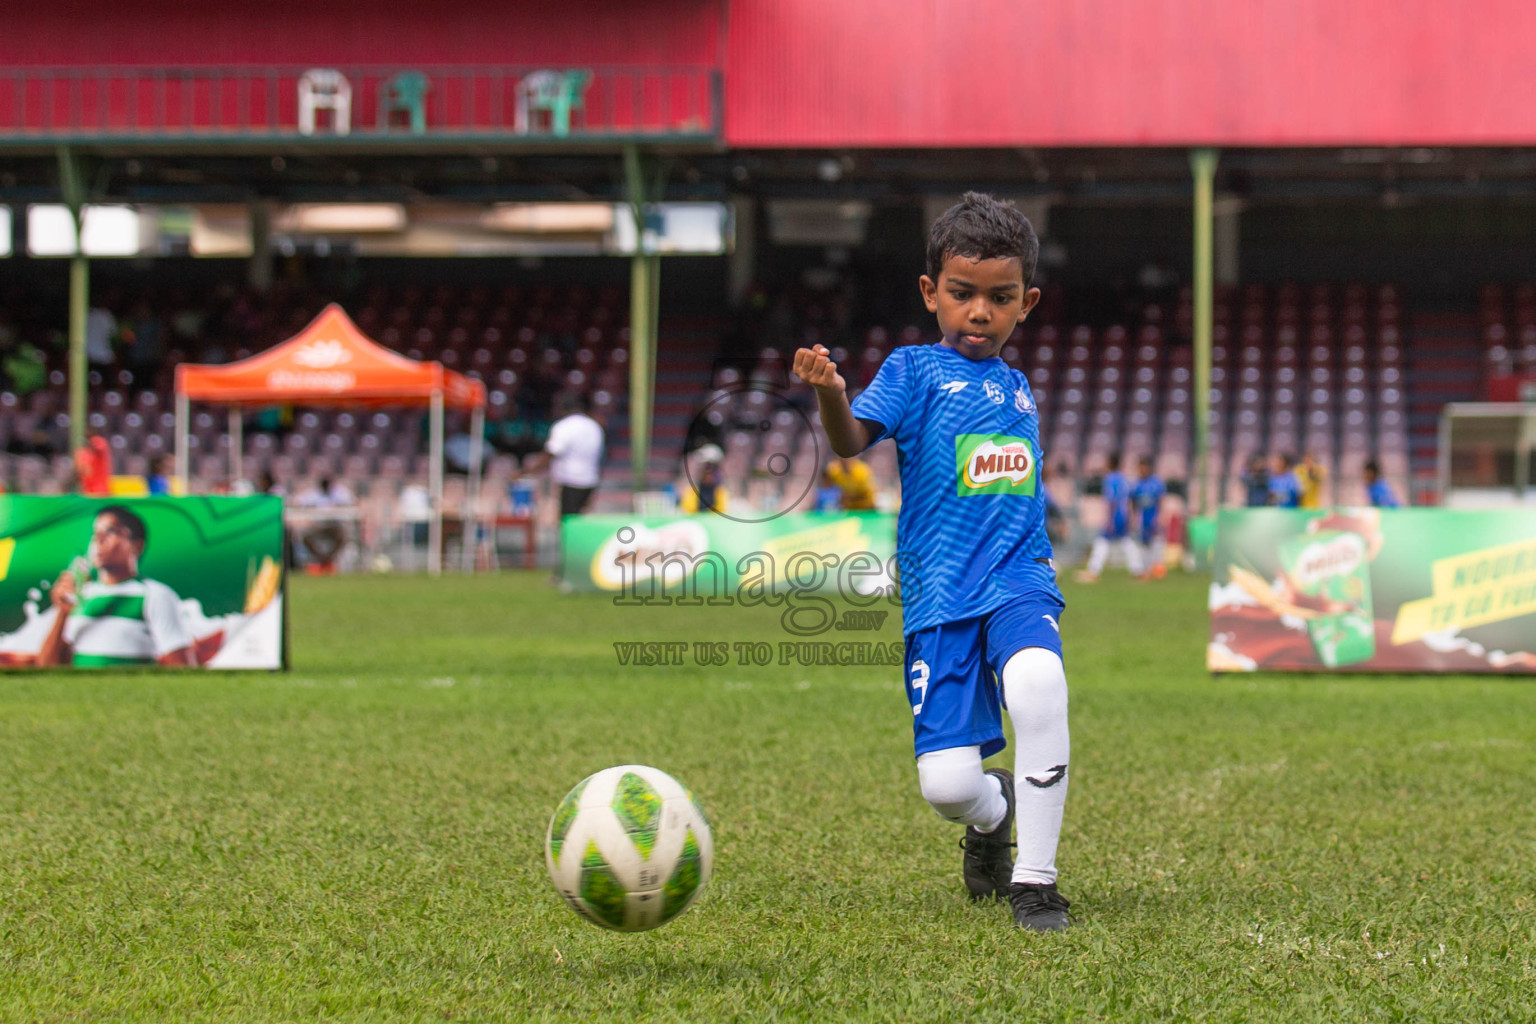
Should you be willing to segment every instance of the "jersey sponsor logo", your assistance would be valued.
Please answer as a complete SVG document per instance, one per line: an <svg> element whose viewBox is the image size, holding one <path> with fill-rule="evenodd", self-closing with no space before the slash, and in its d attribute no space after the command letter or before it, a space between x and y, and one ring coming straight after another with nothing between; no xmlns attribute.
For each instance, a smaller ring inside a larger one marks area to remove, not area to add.
<svg viewBox="0 0 1536 1024"><path fill-rule="evenodd" d="M988 494L1009 494L1033 496L1036 492L1036 453L1029 439L997 434L961 434L956 436L957 489L960 496Z"/></svg>
<svg viewBox="0 0 1536 1024"><path fill-rule="evenodd" d="M995 382L991 380L986 380L983 385L985 394L996 404L1002 405L1005 400L1005 394L1003 388Z"/></svg>
<svg viewBox="0 0 1536 1024"><path fill-rule="evenodd" d="M952 381L939 386L939 389L946 392L951 395L957 394L967 386L968 382L960 381Z"/></svg>
<svg viewBox="0 0 1536 1024"><path fill-rule="evenodd" d="M1022 386L1014 391L1014 403L1017 411L1023 414L1027 414L1033 412L1035 408L1033 403Z"/></svg>

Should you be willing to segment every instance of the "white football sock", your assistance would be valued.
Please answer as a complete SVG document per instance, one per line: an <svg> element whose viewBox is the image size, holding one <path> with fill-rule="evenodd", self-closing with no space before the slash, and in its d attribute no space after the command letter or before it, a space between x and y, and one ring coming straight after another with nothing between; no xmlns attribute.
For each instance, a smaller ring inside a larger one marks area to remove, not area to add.
<svg viewBox="0 0 1536 1024"><path fill-rule="evenodd" d="M1143 548L1135 539L1128 537L1124 540L1127 568L1132 575L1141 575L1145 568Z"/></svg>
<svg viewBox="0 0 1536 1024"><path fill-rule="evenodd" d="M1110 545L1107 539L1101 536L1094 539L1087 567L1087 571L1091 574L1096 575L1100 574L1107 560L1110 550Z"/></svg>
<svg viewBox="0 0 1536 1024"><path fill-rule="evenodd" d="M930 752L918 756L917 761L922 796L939 815L949 821L973 826L983 832L995 831L1006 815L1007 807L999 779L984 773L979 744Z"/></svg>
<svg viewBox="0 0 1536 1024"><path fill-rule="evenodd" d="M1054 883L1057 876L1055 861L1068 785L1067 770L1069 761L1068 696L1063 663L1058 655L1043 648L1027 648L1012 655L1004 667L1002 679L1008 712L1015 731L1015 810L1018 849L1012 882Z"/></svg>

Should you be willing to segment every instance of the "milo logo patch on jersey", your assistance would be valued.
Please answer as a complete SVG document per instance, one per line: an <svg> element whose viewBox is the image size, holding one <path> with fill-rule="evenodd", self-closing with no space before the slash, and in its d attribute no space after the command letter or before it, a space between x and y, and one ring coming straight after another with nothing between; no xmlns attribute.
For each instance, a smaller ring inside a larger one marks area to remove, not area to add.
<svg viewBox="0 0 1536 1024"><path fill-rule="evenodd" d="M1036 493L1036 453L1029 439L997 434L962 434L956 436L957 489L960 496L988 494L1010 494L1032 496Z"/></svg>

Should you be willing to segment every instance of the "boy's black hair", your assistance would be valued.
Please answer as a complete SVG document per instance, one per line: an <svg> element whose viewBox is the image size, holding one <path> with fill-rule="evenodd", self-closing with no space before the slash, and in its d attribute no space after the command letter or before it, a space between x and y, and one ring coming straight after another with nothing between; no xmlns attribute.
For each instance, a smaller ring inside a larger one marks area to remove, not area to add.
<svg viewBox="0 0 1536 1024"><path fill-rule="evenodd" d="M1123 455L1120 451L1116 450L1110 453L1108 457L1108 468L1112 471L1121 469L1123 461Z"/></svg>
<svg viewBox="0 0 1536 1024"><path fill-rule="evenodd" d="M1138 459L1138 464L1139 468L1152 469L1154 465L1153 457L1147 454L1142 454Z"/></svg>
<svg viewBox="0 0 1536 1024"><path fill-rule="evenodd" d="M97 512L97 516L110 515L118 522L134 541L138 542L141 546L147 543L147 530L143 519L124 505L110 505L102 508Z"/></svg>
<svg viewBox="0 0 1536 1024"><path fill-rule="evenodd" d="M928 236L926 259L928 276L937 283L946 260L953 255L976 260L1017 258L1021 264L1024 287L1030 287L1038 262L1039 240L1029 220L1010 201L1001 201L985 193L967 192L962 197L961 202L951 207L934 222Z"/></svg>
<svg viewBox="0 0 1536 1024"><path fill-rule="evenodd" d="M1379 462L1375 459L1370 459L1363 464L1363 471L1370 472L1380 476L1380 467Z"/></svg>

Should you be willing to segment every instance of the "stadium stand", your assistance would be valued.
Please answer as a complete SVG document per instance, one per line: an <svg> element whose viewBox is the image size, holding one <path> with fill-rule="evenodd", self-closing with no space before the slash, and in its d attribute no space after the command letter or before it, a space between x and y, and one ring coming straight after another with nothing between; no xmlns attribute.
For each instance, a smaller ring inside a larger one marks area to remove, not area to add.
<svg viewBox="0 0 1536 1024"><path fill-rule="evenodd" d="M1490 379L1536 372L1536 286L1485 286L1473 306L1404 313L1394 286L1327 284L1219 288L1214 311L1209 498L1231 504L1241 500L1240 473L1255 455L1311 452L1329 471L1331 500L1360 501L1363 462L1375 456L1399 493L1422 495L1440 404L1481 397ZM490 388L488 493L501 495L521 456L540 447L554 397L564 390L586 391L611 434L599 508L628 508L626 295L616 287L371 286L360 289L352 306L359 325L388 347L473 373ZM1162 476L1180 481L1192 474L1193 362L1188 336L1190 294L1179 291L1172 314L1154 302L1132 307L1128 322L1073 322L1071 297L1059 293L1011 337L1004 356L1028 374L1046 424L1049 461L1078 475L1100 472L1107 452L1153 453ZM929 340L925 322L855 323L835 297L797 289L786 292L756 333L763 347L754 368L713 364L730 327L722 318L665 320L656 379L654 472L672 474L698 430L700 409L725 452L724 476L733 493L764 497L770 456L810 459L818 443L801 415L767 409L768 392L748 390L712 402L747 376L781 382L791 404L815 414L810 394L788 383L787 360L795 346L829 340L854 389L866 385L892 347ZM108 437L122 473L139 474L172 446L172 367L183 360L224 362L263 350L304 326L324 302L308 289L277 287L264 296L225 287L196 303L185 289L146 290L129 306L117 296L115 360L92 367L90 427ZM373 501L389 500L426 472L421 419L374 411L253 410L246 419L246 475L269 473L293 490L334 475ZM51 493L70 488L73 470L65 449L64 349L48 326L27 320L21 305L0 309L6 352L0 395L3 478L14 489ZM195 490L227 488L228 440L222 418L202 409L193 416L191 475ZM878 477L889 488L897 477L893 454L880 447L869 455ZM450 436L466 426L451 420Z"/></svg>

